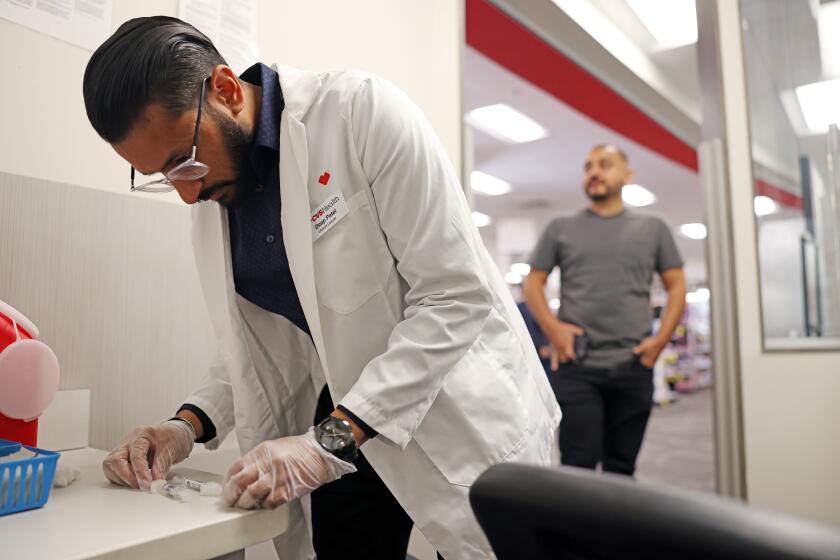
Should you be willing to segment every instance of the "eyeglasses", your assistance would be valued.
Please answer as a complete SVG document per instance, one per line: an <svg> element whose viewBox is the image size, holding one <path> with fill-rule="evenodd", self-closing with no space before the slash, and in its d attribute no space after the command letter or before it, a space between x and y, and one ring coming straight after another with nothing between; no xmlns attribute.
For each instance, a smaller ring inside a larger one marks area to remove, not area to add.
<svg viewBox="0 0 840 560"><path fill-rule="evenodd" d="M199 134L205 88L208 78L202 80L195 128L190 157L167 172L162 173L163 177L154 179L148 182L135 186L135 168L131 165L131 191L138 191L152 193L164 193L174 191L173 181L191 181L199 179L207 175L209 167L205 164L195 159Z"/></svg>

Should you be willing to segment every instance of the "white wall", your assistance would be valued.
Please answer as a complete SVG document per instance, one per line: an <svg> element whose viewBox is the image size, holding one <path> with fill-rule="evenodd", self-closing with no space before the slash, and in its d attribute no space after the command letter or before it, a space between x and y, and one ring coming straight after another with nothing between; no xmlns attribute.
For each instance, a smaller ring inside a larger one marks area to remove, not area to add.
<svg viewBox="0 0 840 560"><path fill-rule="evenodd" d="M762 330L759 295L759 272L756 254L756 235L753 211L750 151L740 40L740 21L737 2L718 0L717 5L722 22L720 28L725 108L731 194L730 206L734 225L734 253L744 428L747 495L751 504L840 524L840 438L837 433L840 422L840 351L765 352L762 346Z"/></svg>

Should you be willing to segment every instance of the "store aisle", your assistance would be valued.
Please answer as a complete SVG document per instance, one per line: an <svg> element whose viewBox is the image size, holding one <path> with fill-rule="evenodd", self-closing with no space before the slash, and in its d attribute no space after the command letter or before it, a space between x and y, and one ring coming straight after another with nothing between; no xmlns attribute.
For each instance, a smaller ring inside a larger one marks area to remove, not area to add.
<svg viewBox="0 0 840 560"><path fill-rule="evenodd" d="M715 487L712 424L712 389L705 389L691 394L681 394L678 401L669 405L655 407L648 425L647 434L637 464L637 479L649 482L662 483L689 489L713 492Z"/></svg>

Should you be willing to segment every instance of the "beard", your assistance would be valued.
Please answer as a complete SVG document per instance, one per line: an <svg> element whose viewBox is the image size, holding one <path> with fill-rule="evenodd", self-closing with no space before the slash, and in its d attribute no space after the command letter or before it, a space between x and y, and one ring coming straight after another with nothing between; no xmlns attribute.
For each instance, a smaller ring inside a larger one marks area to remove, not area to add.
<svg viewBox="0 0 840 560"><path fill-rule="evenodd" d="M209 108L217 123L230 159L232 172L236 179L219 181L204 189L200 196L201 200L207 200L220 189L228 189L228 194L217 201L221 206L228 208L237 206L251 194L256 188L258 181L251 164L250 159L254 137L254 132L240 128L234 121L222 113Z"/></svg>
<svg viewBox="0 0 840 560"><path fill-rule="evenodd" d="M586 185L585 192L586 196L593 202L603 202L608 200L615 195L614 189L613 189L606 183L598 182L597 185L600 185L604 188L594 193L591 187L594 185Z"/></svg>

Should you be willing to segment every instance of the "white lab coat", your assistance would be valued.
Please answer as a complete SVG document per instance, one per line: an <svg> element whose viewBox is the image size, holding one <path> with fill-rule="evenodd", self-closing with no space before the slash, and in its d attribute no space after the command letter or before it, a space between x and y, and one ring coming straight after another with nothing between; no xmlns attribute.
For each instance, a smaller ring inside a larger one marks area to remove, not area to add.
<svg viewBox="0 0 840 560"><path fill-rule="evenodd" d="M215 424L218 437L207 445L212 449L235 426L242 453L267 440L303 432L312 422L318 392L326 381L335 403L345 406L380 434L361 448L371 464L425 536L448 560L494 557L472 514L467 495L469 485L489 466L509 459L547 465L560 412L522 320L499 272L481 242L456 174L426 119L402 92L380 78L357 72L309 73L281 67L278 74L285 102L280 133L281 224L291 271L313 340L284 320L246 301L234 293L226 210L211 202L194 206L193 241L200 281L218 343L218 361L188 401L202 408ZM314 557L302 503L290 505L290 530L276 541L281 558ZM312 213L340 192L348 213L317 239L313 236Z"/></svg>

